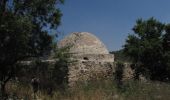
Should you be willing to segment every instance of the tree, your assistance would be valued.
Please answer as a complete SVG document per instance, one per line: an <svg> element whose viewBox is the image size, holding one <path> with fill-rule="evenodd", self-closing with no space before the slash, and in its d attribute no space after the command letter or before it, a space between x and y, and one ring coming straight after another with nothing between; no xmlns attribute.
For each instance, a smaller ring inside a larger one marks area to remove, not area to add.
<svg viewBox="0 0 170 100"><path fill-rule="evenodd" d="M167 37L166 35L168 35L166 30L165 32L165 29L166 25L160 22L153 18L151 18L147 20L143 20L141 19L137 20L136 24L133 29L134 33L129 35L124 46L124 52L133 59L133 60L135 67L137 77L137 79L139 74L142 74L149 78L153 80L158 80L163 81L168 77L167 74L167 64L166 66L167 61L165 61L165 54L164 50L166 46L164 48L163 43L163 38L164 36ZM165 37L164 40L166 39Z"/></svg>
<svg viewBox="0 0 170 100"><path fill-rule="evenodd" d="M164 63L167 67L168 74L168 78L170 78L170 24L168 24L167 26L166 24L165 31L165 35L163 36L163 40L164 54Z"/></svg>
<svg viewBox="0 0 170 100"><path fill-rule="evenodd" d="M59 47L55 46L54 51L54 57L56 60L53 70L52 74L52 78L55 82L55 83L59 89L64 89L66 85L67 87L68 83L68 75L69 67L68 69L69 64L74 62L75 61L71 60L71 53L69 53L71 45L66 46L61 48L57 48Z"/></svg>
<svg viewBox="0 0 170 100"><path fill-rule="evenodd" d="M21 61L27 59L31 57L40 57L46 54L48 54L52 47L52 37L47 33L51 30L56 30L58 26L59 24L60 26L60 19L62 15L61 12L57 6L59 4L63 3L63 0L0 0L0 56L0 77L1 95L4 96L5 94L5 85L14 75L16 70L20 70L16 68L16 64Z"/></svg>

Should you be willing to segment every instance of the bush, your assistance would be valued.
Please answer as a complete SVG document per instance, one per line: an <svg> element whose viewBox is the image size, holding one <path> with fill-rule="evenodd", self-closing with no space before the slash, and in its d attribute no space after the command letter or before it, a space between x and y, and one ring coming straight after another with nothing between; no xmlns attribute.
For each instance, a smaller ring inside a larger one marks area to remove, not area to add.
<svg viewBox="0 0 170 100"><path fill-rule="evenodd" d="M118 88L121 88L123 83L122 82L124 69L124 64L122 62L118 62L116 63L115 72L115 80L117 84Z"/></svg>

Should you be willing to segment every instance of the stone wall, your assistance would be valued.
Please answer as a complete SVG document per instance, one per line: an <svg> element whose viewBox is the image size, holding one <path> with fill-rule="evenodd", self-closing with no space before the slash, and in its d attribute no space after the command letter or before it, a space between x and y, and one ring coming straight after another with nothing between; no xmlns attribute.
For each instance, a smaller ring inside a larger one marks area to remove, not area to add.
<svg viewBox="0 0 170 100"><path fill-rule="evenodd" d="M77 54L73 55L74 59L81 61L89 61L102 62L114 62L114 55L112 54L82 54L84 55L80 54Z"/></svg>
<svg viewBox="0 0 170 100"><path fill-rule="evenodd" d="M131 65L130 63L124 63L124 67L123 76L123 80L125 80L132 79L134 76L134 70L132 70Z"/></svg>
<svg viewBox="0 0 170 100"><path fill-rule="evenodd" d="M68 46L70 46L69 51L72 55L71 59L76 62L72 63L74 64L69 65L69 83L74 83L77 81L81 80L86 81L94 79L102 78L106 78L112 75L112 70L114 59L114 55L109 53L107 49L100 39L99 39L94 35L90 33L86 32L74 32L67 36L62 40L58 43L58 47L60 48Z"/></svg>
<svg viewBox="0 0 170 100"><path fill-rule="evenodd" d="M123 63L124 66L123 71L123 75L122 80L127 80L135 78L134 77L134 71L131 67L131 63ZM116 73L115 72L115 70L117 66L117 62L114 62L113 67L112 65L113 74L113 78Z"/></svg>
<svg viewBox="0 0 170 100"><path fill-rule="evenodd" d="M113 63L111 62L106 62L90 61L79 61L69 66L69 81L70 85L74 85L74 83L80 81L84 81L95 80L103 78L111 78L113 71L112 73L113 69L112 70L113 66Z"/></svg>

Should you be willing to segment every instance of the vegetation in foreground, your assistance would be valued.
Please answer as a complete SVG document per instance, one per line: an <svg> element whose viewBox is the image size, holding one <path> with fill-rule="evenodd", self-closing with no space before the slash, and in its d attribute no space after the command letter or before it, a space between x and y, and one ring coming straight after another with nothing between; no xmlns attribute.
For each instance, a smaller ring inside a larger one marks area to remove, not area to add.
<svg viewBox="0 0 170 100"><path fill-rule="evenodd" d="M22 69L17 67L19 62L33 58L40 59L38 58L44 57L49 55L52 49L53 44L55 44L54 41L55 37L49 34L50 32L52 35L52 31L55 31L55 35L57 33L56 31L59 25L60 25L60 21L62 14L59 8L58 7L59 4L63 4L65 0L0 0L0 56L0 98L6 96L6 92L5 88L8 81L15 77L17 72Z"/></svg>
<svg viewBox="0 0 170 100"><path fill-rule="evenodd" d="M60 91L56 90L53 94L54 95L49 95L45 92L41 91L38 92L35 97L38 99L43 100L169 100L167 99L170 98L169 92L170 94L170 84L166 83L155 82L151 81L147 82L135 81L130 80L128 81L124 81L122 86L120 87L122 88L118 88L115 82L110 80L101 80L99 81L95 81L84 84L85 83L77 83L77 86L64 91ZM31 87L29 86L24 86L18 83L13 84L13 85L8 83L7 88L8 94L13 98L18 96L19 97L15 99L21 99L21 98L25 100L30 100L34 98L34 95Z"/></svg>

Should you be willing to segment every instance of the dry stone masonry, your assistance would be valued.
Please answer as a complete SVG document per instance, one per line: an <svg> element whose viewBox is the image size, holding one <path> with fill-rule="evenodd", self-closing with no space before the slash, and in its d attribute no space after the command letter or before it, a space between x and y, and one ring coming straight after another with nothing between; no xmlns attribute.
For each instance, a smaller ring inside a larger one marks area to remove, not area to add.
<svg viewBox="0 0 170 100"><path fill-rule="evenodd" d="M70 45L71 45L70 52L72 55L72 57L76 62L69 65L69 83L72 84L80 80L81 81L85 81L101 78L107 78L111 76L112 74L113 69L114 55L109 53L105 46L97 37L90 33L86 32L77 32L70 34L71 35L65 37L64 39L60 41L58 45L60 48L63 47Z"/></svg>

